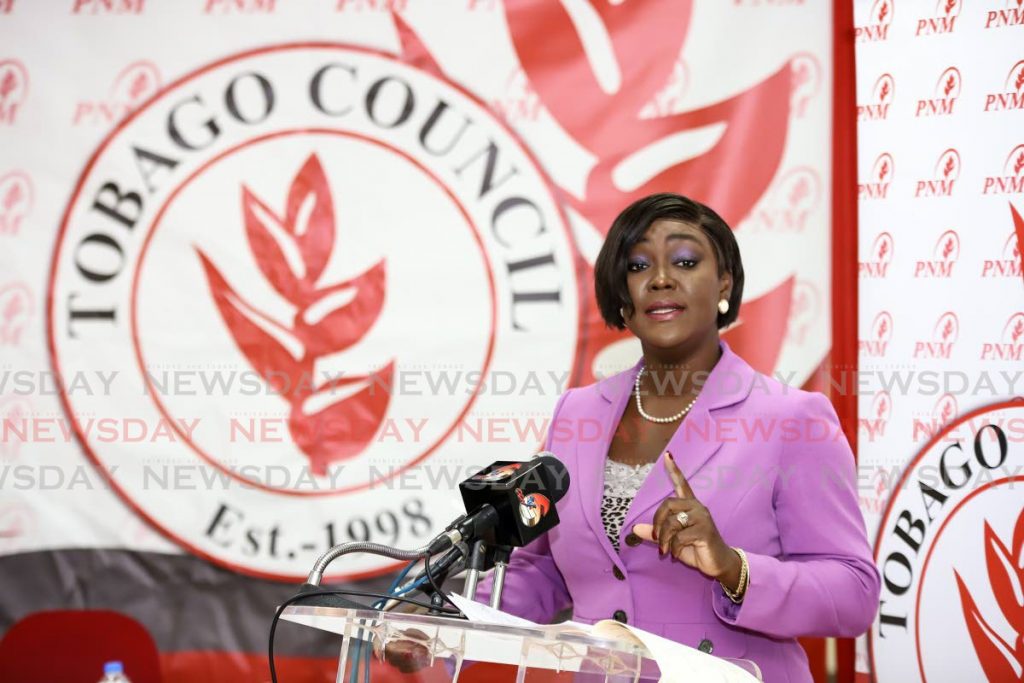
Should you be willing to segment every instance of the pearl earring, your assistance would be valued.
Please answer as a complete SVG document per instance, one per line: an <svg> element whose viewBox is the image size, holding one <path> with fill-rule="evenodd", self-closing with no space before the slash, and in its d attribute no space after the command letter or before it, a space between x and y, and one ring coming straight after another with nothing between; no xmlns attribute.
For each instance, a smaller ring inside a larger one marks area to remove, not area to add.
<svg viewBox="0 0 1024 683"><path fill-rule="evenodd" d="M730 307L728 299L721 299L718 303L718 308L719 312L723 315L728 313Z"/></svg>

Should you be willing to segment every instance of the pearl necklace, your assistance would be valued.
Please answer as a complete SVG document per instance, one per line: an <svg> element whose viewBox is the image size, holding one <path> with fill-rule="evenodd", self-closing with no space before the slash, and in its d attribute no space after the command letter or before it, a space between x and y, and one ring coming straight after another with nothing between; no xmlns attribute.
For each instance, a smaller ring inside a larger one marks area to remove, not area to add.
<svg viewBox="0 0 1024 683"><path fill-rule="evenodd" d="M696 395L680 412L668 417L656 417L649 414L644 410L641 401L641 394L640 389L641 379L646 370L645 366L638 372L634 386L634 393L636 406L639 413L646 420L657 423L670 423L678 420L685 416L693 406L697 399Z"/></svg>

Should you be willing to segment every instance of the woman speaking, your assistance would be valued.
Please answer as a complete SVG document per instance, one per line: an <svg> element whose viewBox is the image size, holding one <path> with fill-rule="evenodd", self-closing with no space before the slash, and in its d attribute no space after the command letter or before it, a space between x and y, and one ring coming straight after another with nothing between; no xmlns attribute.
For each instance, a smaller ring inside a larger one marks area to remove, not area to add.
<svg viewBox="0 0 1024 683"><path fill-rule="evenodd" d="M754 660L768 683L812 680L798 636L858 636L870 626L878 604L879 580L856 501L854 459L830 403L822 394L799 391L756 372L719 338L719 331L737 320L745 280L738 245L728 225L710 208L676 194L658 194L636 201L615 219L595 264L596 298L606 324L631 331L641 342L642 357L633 368L586 387L570 389L557 403L545 446L568 467L573 485L558 505L559 527L514 554L506 576L501 609L540 623L571 606L574 620L589 622L612 618L718 656ZM487 601L490 585L483 582L477 599ZM598 437L592 436L595 419L604 426Z"/></svg>

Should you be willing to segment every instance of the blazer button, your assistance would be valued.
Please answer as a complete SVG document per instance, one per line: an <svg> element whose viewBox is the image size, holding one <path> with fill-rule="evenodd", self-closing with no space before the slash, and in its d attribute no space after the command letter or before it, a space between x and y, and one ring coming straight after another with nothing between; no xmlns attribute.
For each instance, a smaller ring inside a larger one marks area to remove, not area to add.
<svg viewBox="0 0 1024 683"><path fill-rule="evenodd" d="M615 578L621 581L626 578L620 568L616 564L613 568L612 572Z"/></svg>
<svg viewBox="0 0 1024 683"><path fill-rule="evenodd" d="M642 543L642 539L636 534L631 532L625 537L625 541L628 546L632 547L636 547Z"/></svg>
<svg viewBox="0 0 1024 683"><path fill-rule="evenodd" d="M699 644L697 649L707 654L712 654L713 650L713 642L706 638L701 640Z"/></svg>
<svg viewBox="0 0 1024 683"><path fill-rule="evenodd" d="M627 623L628 620L626 612L622 610L616 610L613 615L613 619L621 623Z"/></svg>

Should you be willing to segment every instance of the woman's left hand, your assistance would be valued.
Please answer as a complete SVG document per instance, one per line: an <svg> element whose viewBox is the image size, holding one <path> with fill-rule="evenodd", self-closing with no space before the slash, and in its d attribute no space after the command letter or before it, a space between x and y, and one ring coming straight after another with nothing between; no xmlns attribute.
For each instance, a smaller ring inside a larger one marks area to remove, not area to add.
<svg viewBox="0 0 1024 683"><path fill-rule="evenodd" d="M666 452L664 460L666 471L673 484L676 496L665 499L654 514L653 524L636 524L632 531L644 540L657 542L662 555L668 553L681 562L730 587L738 585L742 563L738 554L723 541L709 511L697 498L682 473L676 465L670 453ZM685 528L676 516L681 512L686 512L686 523Z"/></svg>

